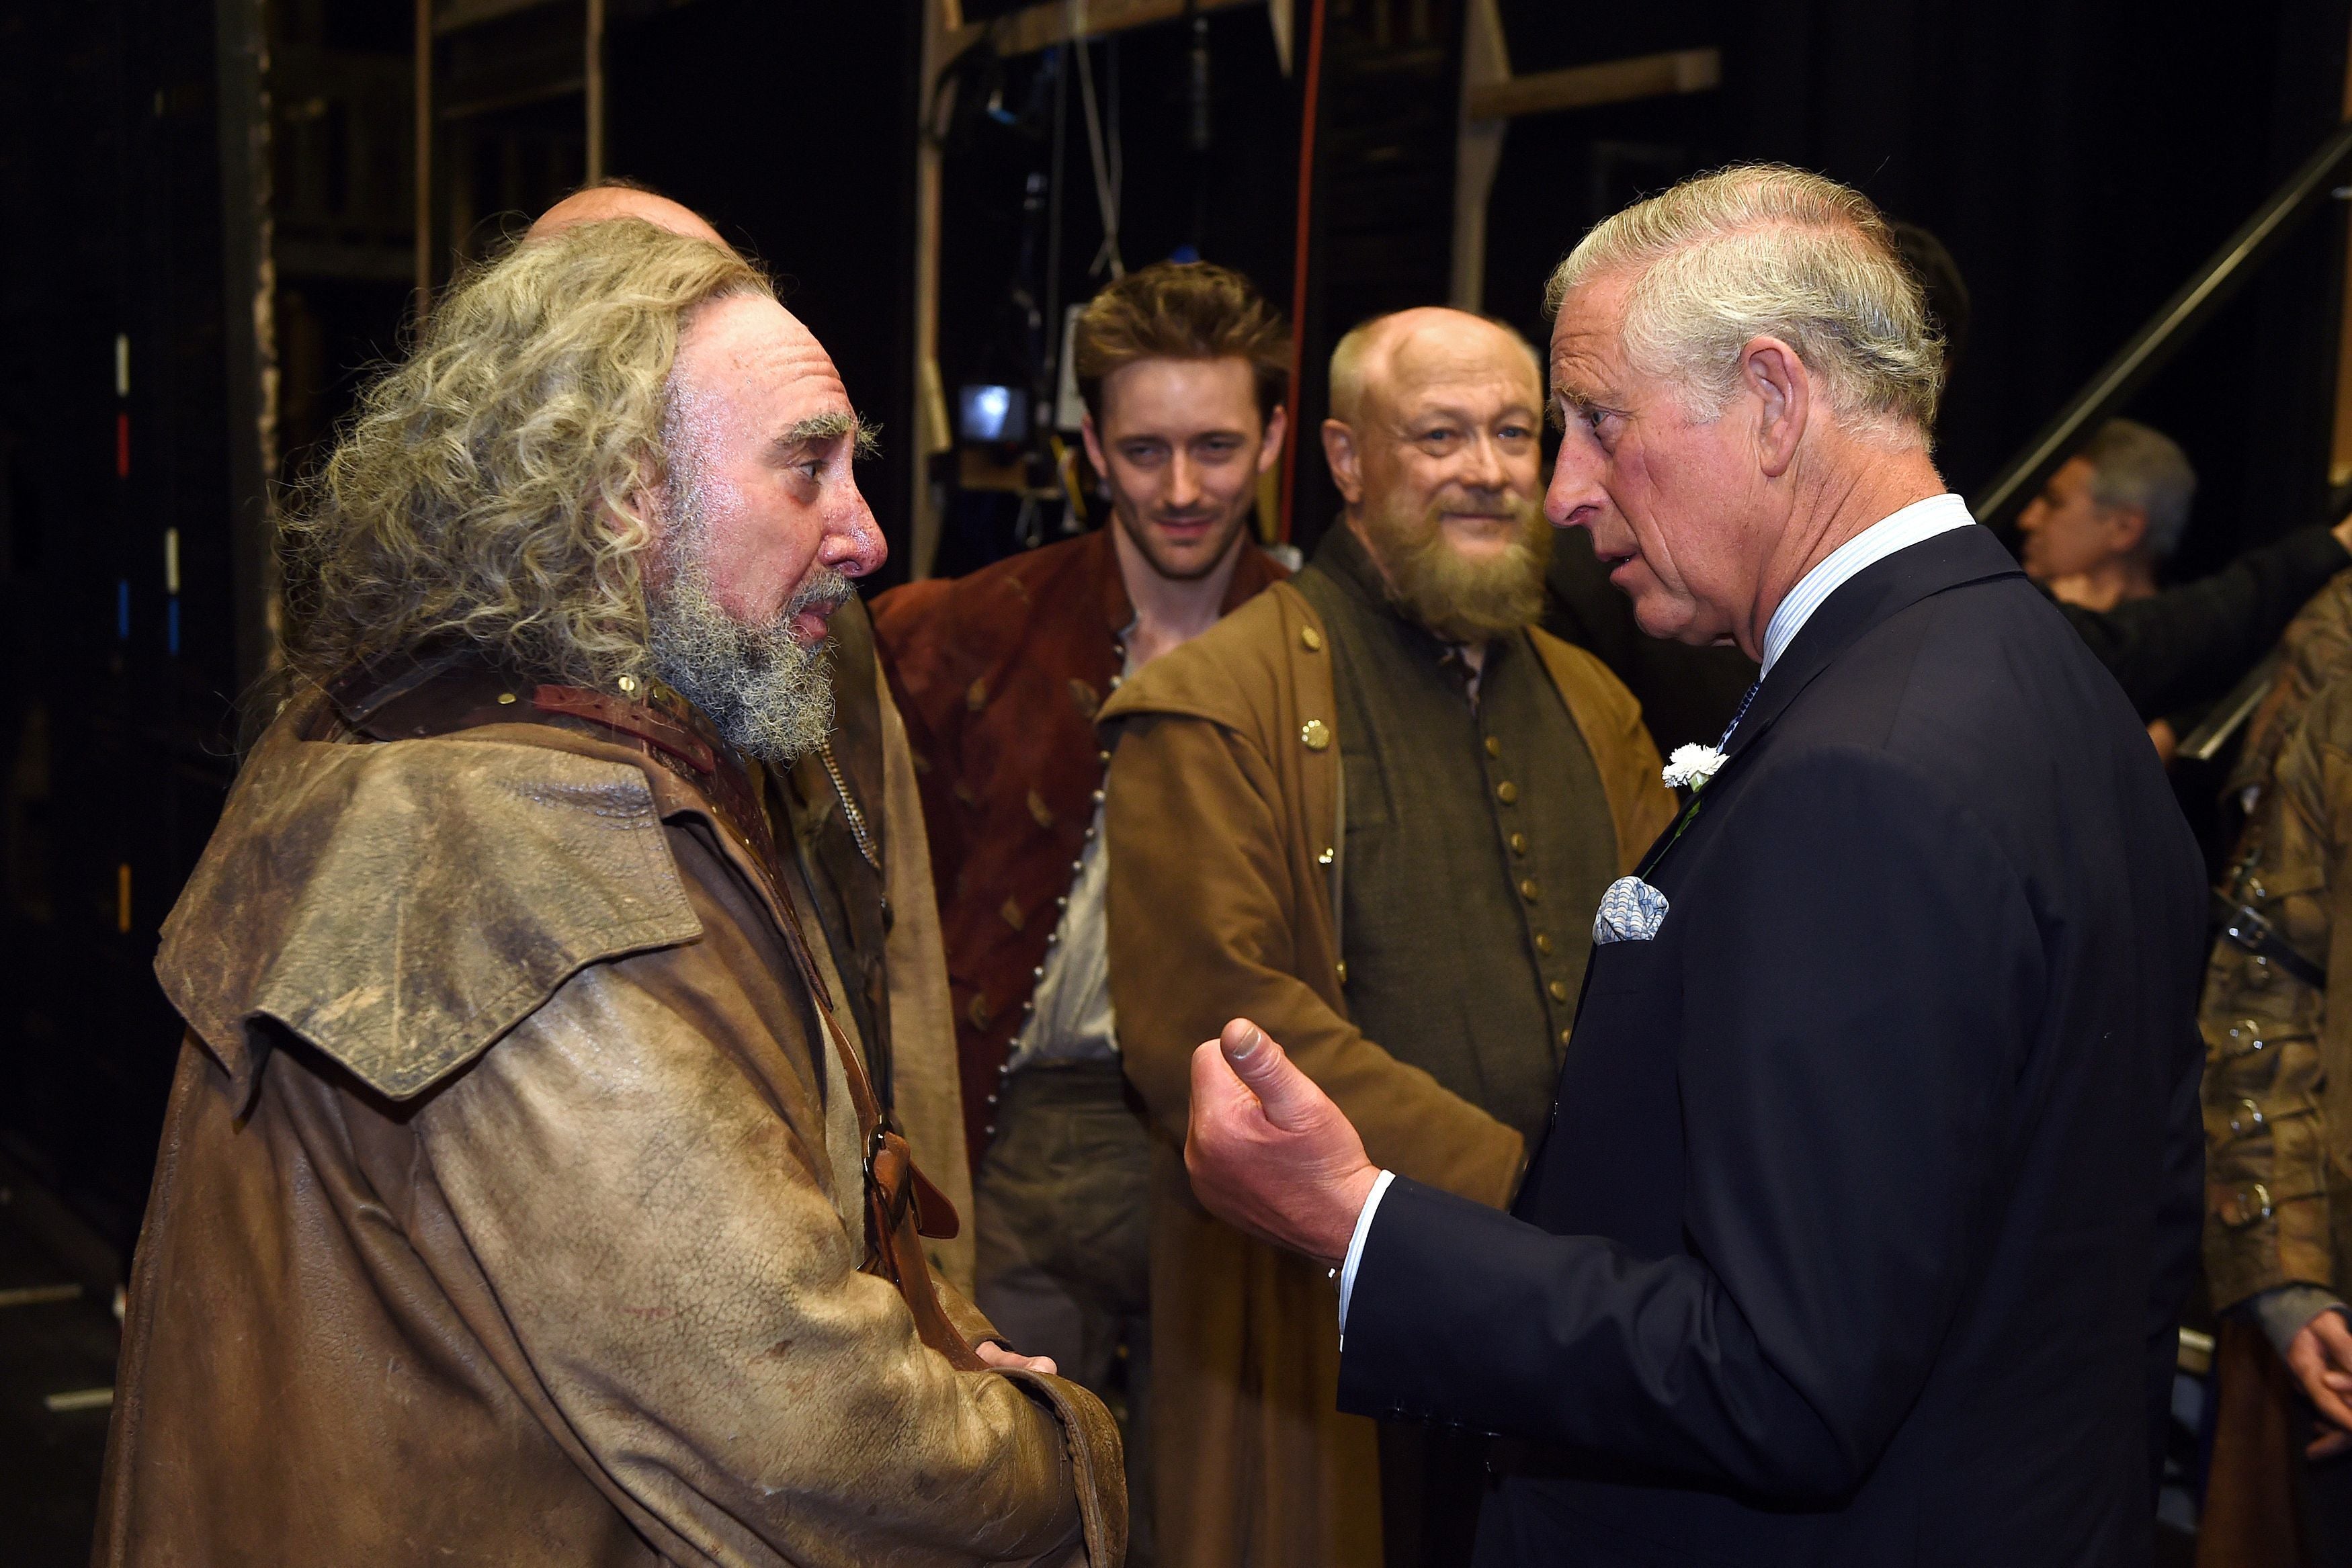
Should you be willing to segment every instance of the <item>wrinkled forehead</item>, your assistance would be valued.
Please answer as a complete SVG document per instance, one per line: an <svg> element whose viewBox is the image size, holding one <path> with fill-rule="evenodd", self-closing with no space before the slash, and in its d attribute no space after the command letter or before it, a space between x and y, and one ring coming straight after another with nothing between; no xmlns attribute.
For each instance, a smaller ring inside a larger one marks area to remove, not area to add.
<svg viewBox="0 0 2352 1568"><path fill-rule="evenodd" d="M758 413L793 422L824 413L852 412L847 392L829 354L804 325L776 301L760 294L717 299L699 308L688 319L674 370L674 394L682 413L730 403Z"/></svg>
<svg viewBox="0 0 2352 1568"><path fill-rule="evenodd" d="M1499 408L1517 403L1531 409L1541 402L1541 377L1530 350L1509 332L1475 318L1463 317L1401 332L1391 343L1372 380L1374 390L1393 407L1404 413L1433 403L1489 405Z"/></svg>
<svg viewBox="0 0 2352 1568"><path fill-rule="evenodd" d="M1591 396L1622 386L1626 371L1622 329L1633 278L1620 272L1589 280L1566 294L1556 317L1549 351L1549 368L1553 392L1569 396Z"/></svg>

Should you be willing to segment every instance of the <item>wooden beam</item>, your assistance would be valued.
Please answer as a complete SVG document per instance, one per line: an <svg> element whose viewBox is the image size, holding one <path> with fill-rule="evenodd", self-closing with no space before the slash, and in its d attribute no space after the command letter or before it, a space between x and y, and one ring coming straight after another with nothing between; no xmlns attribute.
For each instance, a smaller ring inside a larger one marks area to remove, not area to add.
<svg viewBox="0 0 2352 1568"><path fill-rule="evenodd" d="M446 35L551 4L553 0L431 0L433 15L432 28L436 35Z"/></svg>
<svg viewBox="0 0 2352 1568"><path fill-rule="evenodd" d="M1188 13L1188 0L1043 0L993 23L996 51L1005 57L1038 51L1080 39L1097 37L1140 26L1180 19ZM1205 12L1262 3L1265 0L1197 0L1197 10Z"/></svg>
<svg viewBox="0 0 2352 1568"><path fill-rule="evenodd" d="M2331 489L2340 488L2352 480L2352 246L2347 246L2347 271L2339 309L2339 350L2332 437L2329 477ZM2352 123L2352 59L2348 59L2340 118Z"/></svg>
<svg viewBox="0 0 2352 1568"><path fill-rule="evenodd" d="M914 581L929 578L940 542L943 509L930 474L932 457L953 444L938 357L940 274L943 178L942 147L929 117L934 107L931 95L949 62L969 45L972 33L962 22L961 0L922 0L921 78L925 120L919 136L916 172L916 231L914 251L914 433L905 458L911 465L908 576ZM953 115L951 100L936 105L943 116Z"/></svg>
<svg viewBox="0 0 2352 1568"><path fill-rule="evenodd" d="M1721 82L1721 50L1711 47L1634 57L1518 77L1475 87L1465 96L1470 120L1493 120L1708 90Z"/></svg>
<svg viewBox="0 0 2352 1568"><path fill-rule="evenodd" d="M279 475L279 365L277 343L271 83L267 0L222 0L215 11L225 304L224 331L227 373L233 636L238 687L244 689L279 668L280 601L278 580L274 497Z"/></svg>
<svg viewBox="0 0 2352 1568"><path fill-rule="evenodd" d="M415 0L414 247L415 252L415 319L421 324L428 311L433 280L433 193L432 172L433 131L433 56L435 45L432 0Z"/></svg>
<svg viewBox="0 0 2352 1568"><path fill-rule="evenodd" d="M606 0L585 0L583 78L585 132L584 166L585 183L594 184L605 175L605 94L604 44L606 29Z"/></svg>
<svg viewBox="0 0 2352 1568"><path fill-rule="evenodd" d="M1449 300L1457 308L1475 313L1482 311L1490 198L1508 125L1507 119L1477 119L1469 111L1472 100L1481 89L1509 82L1511 75L1507 41L1500 18L1498 0L1469 0L1465 7L1463 109L1457 141L1457 165Z"/></svg>

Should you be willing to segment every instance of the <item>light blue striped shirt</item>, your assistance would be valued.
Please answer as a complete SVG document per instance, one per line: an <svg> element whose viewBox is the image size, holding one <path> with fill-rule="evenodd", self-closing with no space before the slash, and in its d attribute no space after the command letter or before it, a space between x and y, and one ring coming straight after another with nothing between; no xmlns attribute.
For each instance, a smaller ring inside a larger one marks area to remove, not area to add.
<svg viewBox="0 0 2352 1568"><path fill-rule="evenodd" d="M1820 605L1848 580L1881 559L1935 536L1975 523L1962 497L1948 492L1908 505L1853 537L1814 567L1782 601L1769 623L1763 643L1761 668L1766 676Z"/></svg>

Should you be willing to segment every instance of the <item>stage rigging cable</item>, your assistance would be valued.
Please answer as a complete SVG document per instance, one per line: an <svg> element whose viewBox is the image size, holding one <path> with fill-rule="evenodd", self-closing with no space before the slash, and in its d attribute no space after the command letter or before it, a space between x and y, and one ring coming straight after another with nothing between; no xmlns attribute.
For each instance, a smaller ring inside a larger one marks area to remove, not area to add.
<svg viewBox="0 0 2352 1568"><path fill-rule="evenodd" d="M1291 314L1292 333L1289 389L1290 419L1285 432L1279 539L1286 545L1292 538L1297 482L1298 413L1304 364L1305 309L1309 276L1314 158L1327 0L1312 0L1308 41L1304 68L1304 93L1301 114L1297 214Z"/></svg>

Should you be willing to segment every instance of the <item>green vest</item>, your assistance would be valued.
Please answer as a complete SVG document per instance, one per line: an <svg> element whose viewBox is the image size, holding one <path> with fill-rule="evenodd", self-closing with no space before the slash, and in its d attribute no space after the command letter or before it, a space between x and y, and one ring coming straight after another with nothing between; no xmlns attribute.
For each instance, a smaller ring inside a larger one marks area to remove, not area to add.
<svg viewBox="0 0 2352 1568"><path fill-rule="evenodd" d="M1322 618L1330 638L1344 788L1345 871L1339 915L1349 1010L1369 1039L1533 1140L1545 1129L1583 976L1594 910L1620 867L1611 810L1589 749L1525 630L1488 644L1475 708L1466 691L1466 669L1444 643L1390 607L1377 570L1349 528L1335 526L1294 584Z"/></svg>

